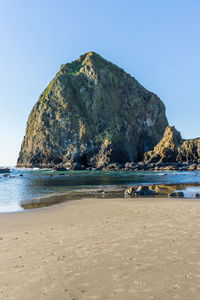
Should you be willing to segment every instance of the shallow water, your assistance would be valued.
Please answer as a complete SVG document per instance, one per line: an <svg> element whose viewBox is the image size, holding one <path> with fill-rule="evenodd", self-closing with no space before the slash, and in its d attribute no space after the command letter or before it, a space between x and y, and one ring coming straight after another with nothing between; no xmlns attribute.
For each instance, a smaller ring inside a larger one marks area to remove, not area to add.
<svg viewBox="0 0 200 300"><path fill-rule="evenodd" d="M102 189L106 187L111 189L118 186L124 186L142 184L166 184L199 183L199 186L191 186L185 187L177 185L176 190L183 190L186 197L191 197L195 193L200 192L200 171L186 172L180 172L176 171L164 172L136 171L138 172L126 171L115 171L111 172L101 171L78 171L58 172L54 172L50 170L16 169L12 169L8 177L4 177L0 173L0 212L10 212L19 211L24 209L24 204L29 202L32 199L39 197L43 197L49 194L60 193L71 191L94 189ZM48 206L52 203L48 202ZM21 174L24 176L19 176Z"/></svg>

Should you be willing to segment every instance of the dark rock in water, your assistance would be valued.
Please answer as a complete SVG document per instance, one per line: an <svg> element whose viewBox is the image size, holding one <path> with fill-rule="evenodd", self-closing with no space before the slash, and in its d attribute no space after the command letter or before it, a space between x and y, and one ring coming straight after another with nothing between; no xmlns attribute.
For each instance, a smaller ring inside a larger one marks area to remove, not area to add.
<svg viewBox="0 0 200 300"><path fill-rule="evenodd" d="M136 190L138 192L142 192L140 191L145 192L149 191L149 187L147 186L139 186Z"/></svg>
<svg viewBox="0 0 200 300"><path fill-rule="evenodd" d="M125 190L124 193L125 197L144 196L153 196L158 194L153 190L148 187L150 186L140 186L138 187L131 187Z"/></svg>
<svg viewBox="0 0 200 300"><path fill-rule="evenodd" d="M10 169L8 168L0 168L0 173L2 174L6 173L10 173Z"/></svg>
<svg viewBox="0 0 200 300"><path fill-rule="evenodd" d="M135 193L136 190L135 187L131 187L127 189L124 191L124 196L127 197L132 197Z"/></svg>
<svg viewBox="0 0 200 300"><path fill-rule="evenodd" d="M104 59L93 51L80 56L78 60L62 65L59 71L41 95L32 110L27 123L26 133L21 148L17 164L18 167L53 167L61 164L67 168L66 164L73 166L98 168L105 167L109 164L116 163L122 164L128 162L141 160L144 152L151 150L160 140L168 123L166 118L164 105L158 97L144 88L138 81L120 68Z"/></svg>
<svg viewBox="0 0 200 300"><path fill-rule="evenodd" d="M193 197L200 198L200 193L197 193L193 195L195 196Z"/></svg>
<svg viewBox="0 0 200 300"><path fill-rule="evenodd" d="M168 197L177 197L177 193L173 192L174 193L170 193L169 192Z"/></svg>
<svg viewBox="0 0 200 300"><path fill-rule="evenodd" d="M189 140L183 140L179 132L174 127L168 126L165 131L164 135L158 144L154 148L152 151L149 151L144 154L144 161L149 164L153 162L156 163L163 163L184 162L191 163L193 162L198 163L200 160L200 138ZM189 170L196 170L196 164L192 165L193 166L188 166ZM171 166L169 170L177 169L177 165Z"/></svg>
<svg viewBox="0 0 200 300"><path fill-rule="evenodd" d="M152 190L150 190L148 186L139 186L136 191L135 194L138 196L152 196L156 195L156 192Z"/></svg>
<svg viewBox="0 0 200 300"><path fill-rule="evenodd" d="M183 192L179 192L177 193L178 197L184 197L184 193Z"/></svg>
<svg viewBox="0 0 200 300"><path fill-rule="evenodd" d="M182 192L174 192L169 194L168 193L168 197L172 197L170 198L177 197L184 197L184 193Z"/></svg>
<svg viewBox="0 0 200 300"><path fill-rule="evenodd" d="M5 177L9 177L9 175L8 174L4 174L1 176Z"/></svg>
<svg viewBox="0 0 200 300"><path fill-rule="evenodd" d="M97 193L98 194L102 196L105 196L106 194L107 193L103 190L98 190Z"/></svg>

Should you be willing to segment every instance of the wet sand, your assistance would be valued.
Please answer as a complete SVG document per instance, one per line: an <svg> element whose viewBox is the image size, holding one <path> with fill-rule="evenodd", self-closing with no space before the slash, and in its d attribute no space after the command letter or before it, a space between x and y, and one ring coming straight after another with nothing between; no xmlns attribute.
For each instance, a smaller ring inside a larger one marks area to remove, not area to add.
<svg viewBox="0 0 200 300"><path fill-rule="evenodd" d="M147 299L166 300L176 299L185 300L200 300L200 200L152 199L105 199L85 199L71 201L47 208L12 214L0 214L0 299L25 300L53 299L57 300L68 299L72 300L91 299L149 300Z"/></svg>

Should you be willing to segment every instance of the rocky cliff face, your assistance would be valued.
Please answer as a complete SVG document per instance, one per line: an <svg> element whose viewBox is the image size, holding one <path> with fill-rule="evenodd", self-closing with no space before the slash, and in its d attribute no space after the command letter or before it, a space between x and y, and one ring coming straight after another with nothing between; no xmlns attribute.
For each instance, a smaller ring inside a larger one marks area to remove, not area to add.
<svg viewBox="0 0 200 300"><path fill-rule="evenodd" d="M200 138L196 138L196 139L185 140L182 144L179 150L178 149L177 161L195 162L198 163L196 162L200 163Z"/></svg>
<svg viewBox="0 0 200 300"><path fill-rule="evenodd" d="M158 97L144 88L131 76L115 65L107 61L93 51L80 56L78 60L62 65L59 71L41 95L30 113L27 124L26 132L18 159L17 166L22 167L51 167L61 164L68 167L84 166L99 167L114 162L122 163L132 161L137 161L142 158L144 152L152 149L161 138L168 123L166 118L164 105Z"/></svg>
<svg viewBox="0 0 200 300"><path fill-rule="evenodd" d="M147 163L159 163L180 162L196 162L196 163L200 162L200 138L188 140L183 140L180 133L174 127L168 126L165 131L164 135L158 144L154 147L153 151L146 152L144 155L144 161Z"/></svg>

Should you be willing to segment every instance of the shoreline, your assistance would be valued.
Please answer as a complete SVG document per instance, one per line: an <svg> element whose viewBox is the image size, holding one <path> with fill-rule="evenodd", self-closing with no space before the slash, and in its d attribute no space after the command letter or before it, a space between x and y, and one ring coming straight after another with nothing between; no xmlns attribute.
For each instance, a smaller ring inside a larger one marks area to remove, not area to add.
<svg viewBox="0 0 200 300"><path fill-rule="evenodd" d="M200 202L188 199L169 199L163 198L135 199L95 199L94 198L69 201L43 209L29 210L25 213L19 212L0 215L0 225L1 229L0 240L1 251L0 260L1 267L0 278L0 294L2 299L22 300L26 294L26 300L45 299L73 299L82 300L95 299L100 300L109 299L128 300L135 299L139 300L148 299L165 299L198 300L200 289L199 279L200 269L199 253L200 241Z"/></svg>
<svg viewBox="0 0 200 300"><path fill-rule="evenodd" d="M149 202L156 201L161 202L165 201L170 202L170 201L185 202L200 202L200 199L192 197L193 198L185 197L177 197L171 198L159 196L155 197L151 196L127 197L129 198L121 197L114 197L110 198L102 197L85 197L83 196L82 198L70 199L61 201L57 203L54 203L49 205L45 205L33 208L27 208L22 210L16 211L0 212L0 220L2 215L3 216L16 215L21 215L26 214L30 212L35 212L48 209L48 210L56 208L69 203L70 202L78 201L91 200L91 201L96 200L94 201L100 200L98 201L105 200L115 200L130 201L137 202L137 201L141 202L141 203L145 201ZM61 196L62 195L58 196L61 197Z"/></svg>
<svg viewBox="0 0 200 300"><path fill-rule="evenodd" d="M200 171L200 161L197 157L196 159L179 161L174 160L164 161L158 162L160 161L150 161L146 160L134 162L127 162L121 163L117 162L107 163L103 165L99 166L86 165L78 163L73 164L68 168L65 163L56 165L54 164L43 164L35 165L27 164L29 165L20 164L14 167L22 170L22 168L39 169L48 169L54 171L83 171L162 171Z"/></svg>
<svg viewBox="0 0 200 300"><path fill-rule="evenodd" d="M9 188L9 182L16 179L16 186L20 188L21 183L25 182L25 194L13 200L15 205L9 207L9 202L5 200L7 195L9 200L10 194L8 193L3 195L2 202L5 206L2 205L1 213L22 210L22 212L27 209L39 208L45 206L56 205L54 204L70 200L80 199L88 197L101 198L111 198L116 197L120 198L133 197L144 197L150 198L153 194L155 198L172 196L173 193L179 194L178 197L184 192L184 197L192 199L199 196L200 190L199 172L190 175L191 172L188 172L188 177L180 172L176 173L170 172L163 173L157 176L156 172L151 172L151 174L146 176L142 170L141 174L133 171L129 176L129 171L120 172L115 175L115 171L110 174L106 174L109 172L101 171L98 174L93 176L96 172L92 172L92 177L90 177L90 171L86 171L85 176L82 176L82 172L77 171L71 174L68 172L43 172L39 169L37 173L27 172L23 173L16 169L11 175L11 180L9 176L1 180L2 188L4 188L4 182L8 192ZM26 187L28 183L33 183L33 187L37 189L37 183L41 189L37 192L33 192L29 194L29 190ZM140 193L137 194L136 189L140 186L145 186L149 187L150 192ZM132 188L136 190L130 194L128 190ZM45 179L40 186L40 175L42 180ZM81 181L83 185L79 185ZM62 188L58 189L60 185Z"/></svg>
<svg viewBox="0 0 200 300"><path fill-rule="evenodd" d="M24 209L22 212L28 209L32 209L46 207L70 201L79 200L86 198L90 198L103 199L101 198L110 199L115 198L124 199L128 198L123 194L127 188L134 187L139 187L140 185L137 184L133 185L121 185L115 186L109 187L105 186L104 189L82 189L58 193L49 194L28 200L20 204ZM160 198L171 199L166 193L172 192L178 189L183 189L189 187L200 187L200 183L195 182L193 183L184 183L152 184L147 186L155 187L159 187L160 194L153 196L144 196L128 197L134 199L139 199L144 198L148 200L151 197L156 199ZM198 198L192 197L181 197L181 199L191 199L198 200Z"/></svg>

